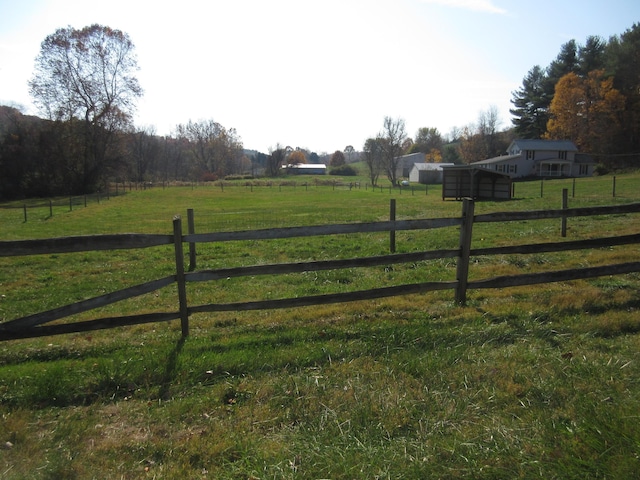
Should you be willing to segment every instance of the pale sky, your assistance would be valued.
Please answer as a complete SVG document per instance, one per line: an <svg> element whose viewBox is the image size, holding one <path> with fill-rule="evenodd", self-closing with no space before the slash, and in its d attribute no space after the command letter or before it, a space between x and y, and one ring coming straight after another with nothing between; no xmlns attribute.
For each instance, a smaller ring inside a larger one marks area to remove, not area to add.
<svg viewBox="0 0 640 480"><path fill-rule="evenodd" d="M136 47L139 81L145 93L139 102L135 119L137 127L154 127L158 135L170 135L180 123L212 119L227 128L235 128L245 147L266 152L277 144L330 153L350 145L360 151L366 139L380 132L385 116L404 119L409 137L422 127L435 127L445 136L452 128L475 124L480 113L496 106L504 129L511 125L512 92L521 87L523 78L534 65L547 66L559 54L561 45L573 38L582 45L590 34L605 38L622 33L640 20L640 0L187 0L175 1L153 0L0 0L0 104L24 106L25 113L38 114L31 103L27 85L42 41L60 27L80 28L96 23L126 32Z"/></svg>

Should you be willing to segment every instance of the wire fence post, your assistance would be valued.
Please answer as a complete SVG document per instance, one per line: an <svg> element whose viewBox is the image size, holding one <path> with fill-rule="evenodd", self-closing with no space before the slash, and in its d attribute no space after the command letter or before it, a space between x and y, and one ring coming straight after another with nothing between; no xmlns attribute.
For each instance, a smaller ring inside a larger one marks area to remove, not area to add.
<svg viewBox="0 0 640 480"><path fill-rule="evenodd" d="M466 303L466 295L468 280L469 263L470 257L473 224L474 218L474 203L472 198L464 198L463 203L462 220L460 232L460 238L459 247L460 251L457 266L457 276L456 299L456 303L463 305Z"/></svg>
<svg viewBox="0 0 640 480"><path fill-rule="evenodd" d="M189 335L189 316L187 303L186 286L182 240L182 222L181 217L178 215L173 218L174 240L174 244L176 267L176 279L178 288L179 308L181 323L182 336L185 337Z"/></svg>

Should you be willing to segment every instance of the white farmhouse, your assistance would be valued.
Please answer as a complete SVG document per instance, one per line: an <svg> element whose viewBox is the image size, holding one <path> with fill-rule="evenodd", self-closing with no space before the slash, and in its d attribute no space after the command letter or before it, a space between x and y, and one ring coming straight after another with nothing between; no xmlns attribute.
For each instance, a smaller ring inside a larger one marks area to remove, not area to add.
<svg viewBox="0 0 640 480"><path fill-rule="evenodd" d="M568 140L521 140L512 140L506 155L471 163L472 166L501 173L509 174L512 178L531 177L583 177L592 176L596 164L589 155L579 153L577 148L573 142Z"/></svg>

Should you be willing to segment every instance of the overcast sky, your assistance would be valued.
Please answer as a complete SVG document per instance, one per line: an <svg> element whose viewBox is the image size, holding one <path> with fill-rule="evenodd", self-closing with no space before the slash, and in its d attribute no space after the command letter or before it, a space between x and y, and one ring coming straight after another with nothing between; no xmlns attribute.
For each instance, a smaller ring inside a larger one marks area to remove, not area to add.
<svg viewBox="0 0 640 480"><path fill-rule="evenodd" d="M359 150L367 138L380 132L385 116L405 119L408 134L413 137L419 127L436 127L444 136L454 128L475 123L480 113L495 105L504 128L510 125L511 93L519 88L525 75L535 65L546 67L558 55L561 45L573 38L582 45L590 34L605 38L622 33L640 20L640 0L183 0L179 1L149 0L0 0L0 104L24 106L25 113L38 113L32 108L27 83L33 72L34 60L45 37L63 27L81 28L96 23L126 32L135 45L144 97L137 103L136 126L155 128L157 135L170 135L179 123L212 119L228 128L235 128L245 147L266 152L277 144L301 147L320 153L344 149L348 144Z"/></svg>

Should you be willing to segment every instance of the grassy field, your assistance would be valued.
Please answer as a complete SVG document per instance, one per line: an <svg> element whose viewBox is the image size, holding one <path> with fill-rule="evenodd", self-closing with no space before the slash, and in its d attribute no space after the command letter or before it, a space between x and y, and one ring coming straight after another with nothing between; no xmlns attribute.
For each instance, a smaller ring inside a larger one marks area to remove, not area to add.
<svg viewBox="0 0 640 480"><path fill-rule="evenodd" d="M373 301L283 310L192 316L190 337L181 340L179 322L0 343L0 478L98 478L344 479L457 478L635 478L640 467L640 274L633 274L502 290L470 291L467 306L455 305L451 291ZM396 198L398 219L460 216L460 202L442 201L437 187L398 190L337 187L299 180L271 184L205 185L135 191L78 209L31 207L26 223L21 208L0 208L1 240L104 233L171 233L172 217L194 208L197 232L383 220L388 219L390 198ZM9 320L171 274L173 266L171 246L142 250L0 258L0 319ZM455 279L455 262L444 260L399 266L244 279L188 285L189 303L238 301L337 292L420 281ZM198 269L278 262L388 254L388 233L256 242L232 242L198 246ZM569 188L569 207L640 202L640 173L617 176L615 198L612 194L612 176L577 180L574 193L572 180L518 183L514 202L478 202L475 213L560 208L562 188ZM640 246L589 251L477 258L470 268L474 278L637 260ZM561 240L559 220L475 226L473 247ZM638 217L616 215L569 220L568 240L638 232ZM76 317L177 310L175 287ZM458 229L398 233L397 252L457 246Z"/></svg>

